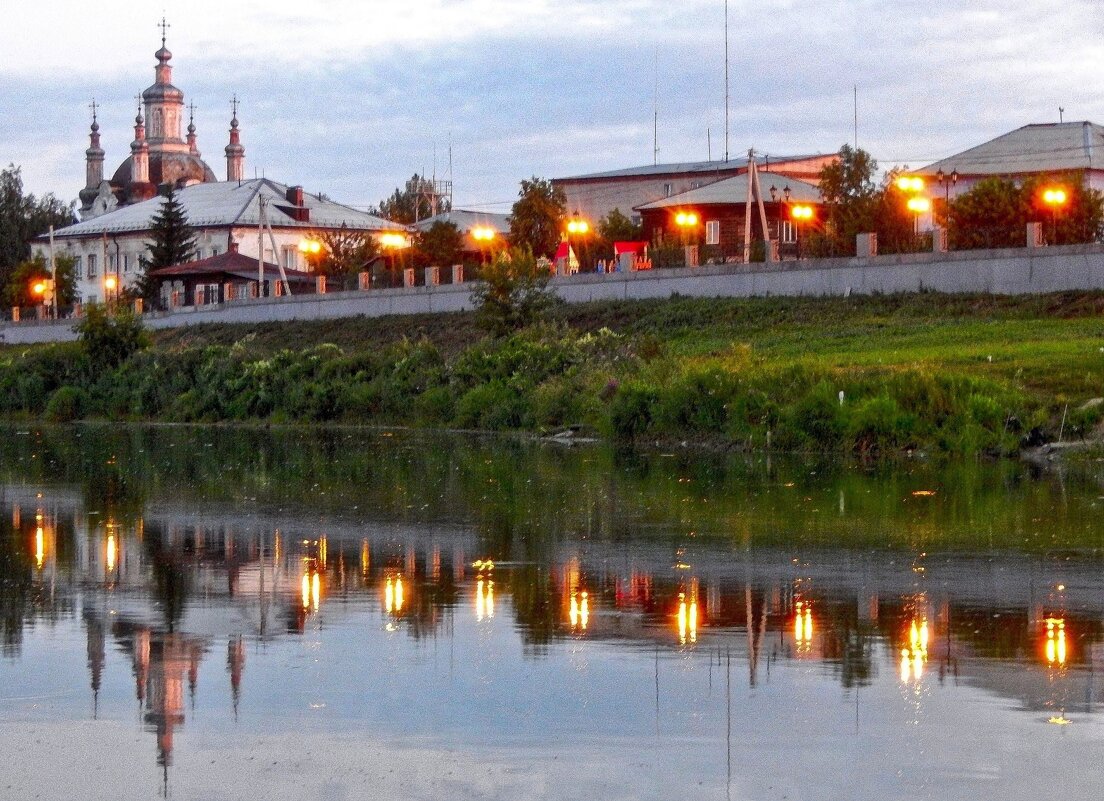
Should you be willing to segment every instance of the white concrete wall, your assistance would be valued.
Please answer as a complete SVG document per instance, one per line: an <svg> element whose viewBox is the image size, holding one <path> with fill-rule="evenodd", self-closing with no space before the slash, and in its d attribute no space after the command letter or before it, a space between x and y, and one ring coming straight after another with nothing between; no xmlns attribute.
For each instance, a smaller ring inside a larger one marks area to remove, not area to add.
<svg viewBox="0 0 1104 801"><path fill-rule="evenodd" d="M677 295L701 297L837 296L928 291L951 293L1033 294L1072 290L1104 289L1104 244L1060 247L885 256L868 259L849 258L782 262L777 264L730 265L606 275L586 274L552 279L551 286L567 302L661 298ZM471 308L471 285L432 286L247 300L147 316L148 326L157 329L209 323L245 323L463 311ZM72 321L8 323L0 326L0 342L25 343L74 339Z"/></svg>

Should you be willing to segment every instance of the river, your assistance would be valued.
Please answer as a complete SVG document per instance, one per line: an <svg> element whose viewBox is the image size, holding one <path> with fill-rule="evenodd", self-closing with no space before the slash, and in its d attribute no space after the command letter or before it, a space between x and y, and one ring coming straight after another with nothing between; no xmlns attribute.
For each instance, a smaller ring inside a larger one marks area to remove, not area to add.
<svg viewBox="0 0 1104 801"><path fill-rule="evenodd" d="M0 431L0 797L16 799L571 799L1089 799L1104 785L1104 680L1094 676L1104 657L1104 483L1098 464L1040 474L1030 465L907 462L875 469L836 461L571 448L522 440L380 430L25 425Z"/></svg>

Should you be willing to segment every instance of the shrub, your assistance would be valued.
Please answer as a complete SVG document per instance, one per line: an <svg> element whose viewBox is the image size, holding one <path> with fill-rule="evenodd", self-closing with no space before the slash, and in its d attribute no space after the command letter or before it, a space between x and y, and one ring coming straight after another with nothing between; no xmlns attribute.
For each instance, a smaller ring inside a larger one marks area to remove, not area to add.
<svg viewBox="0 0 1104 801"><path fill-rule="evenodd" d="M852 413L848 433L849 439L855 451L864 455L882 454L905 447L911 443L916 421L915 416L903 411L895 400L887 395L883 394L860 401Z"/></svg>
<svg viewBox="0 0 1104 801"><path fill-rule="evenodd" d="M610 404L610 423L615 436L622 439L630 439L643 434L650 428L653 418L653 411L658 399L658 393L653 389L638 385L622 386Z"/></svg>
<svg viewBox="0 0 1104 801"><path fill-rule="evenodd" d="M456 408L456 421L461 427L491 429L506 429L522 427L528 417L523 400L500 380L472 388L458 400Z"/></svg>
<svg viewBox="0 0 1104 801"><path fill-rule="evenodd" d="M127 306L118 307L110 310L99 304L90 304L87 308L85 315L74 328L78 335L78 339L90 359L94 370L110 369L116 367L137 351L148 346L150 341L140 318Z"/></svg>
<svg viewBox="0 0 1104 801"><path fill-rule="evenodd" d="M68 422L80 419L83 415L89 399L84 389L67 385L56 390L51 396L45 410L45 418L51 422Z"/></svg>

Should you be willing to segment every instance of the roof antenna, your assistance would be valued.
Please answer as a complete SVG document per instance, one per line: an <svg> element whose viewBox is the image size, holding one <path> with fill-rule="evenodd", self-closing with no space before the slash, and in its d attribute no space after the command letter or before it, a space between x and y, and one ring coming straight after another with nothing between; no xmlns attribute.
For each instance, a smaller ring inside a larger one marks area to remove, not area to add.
<svg viewBox="0 0 1104 801"><path fill-rule="evenodd" d="M1064 107L1059 107L1060 121L1060 123L1064 122Z"/></svg>
<svg viewBox="0 0 1104 801"><path fill-rule="evenodd" d="M730 104L729 61L729 21L728 0L725 0L724 13L725 13L724 30L724 40L725 52L724 69L725 91L725 149L724 161L729 162L729 110Z"/></svg>
<svg viewBox="0 0 1104 801"><path fill-rule="evenodd" d="M653 165L657 165L659 152L658 141L658 45L655 51L654 78L653 113Z"/></svg>

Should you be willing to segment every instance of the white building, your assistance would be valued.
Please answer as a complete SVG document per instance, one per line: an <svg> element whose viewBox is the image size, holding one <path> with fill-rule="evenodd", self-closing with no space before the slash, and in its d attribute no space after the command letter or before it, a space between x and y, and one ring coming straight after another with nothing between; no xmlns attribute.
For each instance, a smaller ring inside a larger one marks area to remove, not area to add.
<svg viewBox="0 0 1104 801"><path fill-rule="evenodd" d="M350 231L379 236L387 232L406 234L407 227L303 191L301 187L284 185L270 179L260 178L238 182L197 183L178 190L176 195L196 233L197 259L225 253L233 242L240 253L292 269L307 270L311 268L299 247L304 240L316 240L325 233ZM89 303L105 299L105 277L114 277L121 288L134 283L141 271L141 259L147 255L151 222L165 200L160 195L83 221L55 232L54 245L56 255L67 255L76 258L78 302ZM49 258L49 237L40 237L31 245L35 254ZM261 229L261 205L273 236Z"/></svg>

